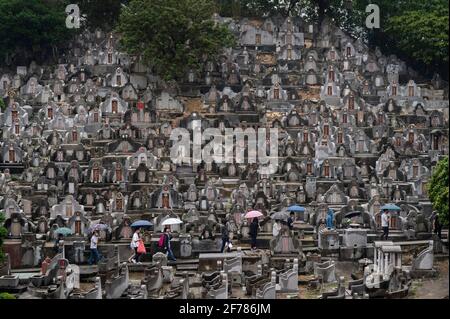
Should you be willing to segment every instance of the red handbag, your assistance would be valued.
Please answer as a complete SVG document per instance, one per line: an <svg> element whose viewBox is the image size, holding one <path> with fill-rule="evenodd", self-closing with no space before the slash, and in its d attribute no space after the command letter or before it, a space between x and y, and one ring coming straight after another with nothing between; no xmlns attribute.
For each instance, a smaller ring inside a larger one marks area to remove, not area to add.
<svg viewBox="0 0 450 319"><path fill-rule="evenodd" d="M146 253L146 249L144 244L142 240L139 240L138 246L137 248L137 252L141 254L145 254Z"/></svg>

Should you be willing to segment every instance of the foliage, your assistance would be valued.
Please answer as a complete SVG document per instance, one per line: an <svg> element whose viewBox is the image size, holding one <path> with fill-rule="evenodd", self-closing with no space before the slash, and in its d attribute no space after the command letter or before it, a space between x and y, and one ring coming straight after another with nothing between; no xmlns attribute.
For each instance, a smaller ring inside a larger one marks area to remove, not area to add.
<svg viewBox="0 0 450 319"><path fill-rule="evenodd" d="M121 9L123 4L127 4L129 2L126 0L73 0L72 3L79 5L80 10L80 14L85 18L85 26L91 30L95 30L96 28L100 28L104 30L110 30L114 28L119 18Z"/></svg>
<svg viewBox="0 0 450 319"><path fill-rule="evenodd" d="M30 54L43 53L60 45L71 37L72 31L66 28L66 24L65 1L21 0L0 0L0 56L4 57L8 54L13 54L17 52L24 54Z"/></svg>
<svg viewBox="0 0 450 319"><path fill-rule="evenodd" d="M1 293L0 294L0 299L15 299L17 298L13 295L9 293L3 292Z"/></svg>
<svg viewBox="0 0 450 319"><path fill-rule="evenodd" d="M439 161L434 169L429 185L428 192L430 199L433 204L433 208L437 211L439 218L440 222L444 225L449 225L449 177L448 156L443 159Z"/></svg>
<svg viewBox="0 0 450 319"><path fill-rule="evenodd" d="M320 23L323 19L328 18L344 31L356 38L360 38L370 46L374 47L378 46L385 55L394 54L411 65L414 69L430 74L434 72L443 72L444 78L448 78L448 64L449 4L448 0L405 0L401 1L383 0L278 0L242 0L240 11L242 17L283 15L300 16L307 22ZM366 18L372 12L366 13L366 6L372 3L378 4L380 11L380 29L368 29L365 25ZM230 17L230 7L233 0L217 0L219 12Z"/></svg>
<svg viewBox="0 0 450 319"><path fill-rule="evenodd" d="M3 98L0 97L0 109L1 111L5 111L6 107L6 105L3 99Z"/></svg>
<svg viewBox="0 0 450 319"><path fill-rule="evenodd" d="M117 30L121 35L121 44L126 51L133 55L141 55L147 63L153 67L156 73L166 80L180 80L190 68L198 72L206 59L213 59L223 47L232 47L235 42L232 34L225 25L215 23L212 18L215 4L213 0L132 0L127 7L122 9Z"/></svg>
<svg viewBox="0 0 450 319"><path fill-rule="evenodd" d="M0 264L4 261L3 244L3 239L6 237L7 233L7 229L3 226L5 221L5 218L3 212L0 211Z"/></svg>

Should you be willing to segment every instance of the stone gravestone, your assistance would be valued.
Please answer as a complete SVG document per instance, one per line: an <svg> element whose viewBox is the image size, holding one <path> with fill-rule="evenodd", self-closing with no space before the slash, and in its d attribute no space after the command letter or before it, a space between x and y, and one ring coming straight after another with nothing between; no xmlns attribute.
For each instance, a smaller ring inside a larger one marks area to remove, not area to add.
<svg viewBox="0 0 450 319"><path fill-rule="evenodd" d="M339 234L336 230L324 228L319 231L318 241L318 245L319 249L328 250L340 249L339 248Z"/></svg>
<svg viewBox="0 0 450 319"><path fill-rule="evenodd" d="M152 258L153 262L153 263L158 264L158 263L162 266L167 266L168 261L167 256L167 255L161 252L158 252L154 254Z"/></svg>
<svg viewBox="0 0 450 319"><path fill-rule="evenodd" d="M367 230L363 229L354 229L350 228L345 230L343 238L343 246L347 247L348 248L352 247L353 248L362 248L367 246Z"/></svg>

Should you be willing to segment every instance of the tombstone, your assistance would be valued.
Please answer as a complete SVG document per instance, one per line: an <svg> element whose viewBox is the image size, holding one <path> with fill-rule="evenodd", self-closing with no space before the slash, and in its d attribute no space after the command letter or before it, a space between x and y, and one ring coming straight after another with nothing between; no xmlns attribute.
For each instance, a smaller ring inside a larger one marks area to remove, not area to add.
<svg viewBox="0 0 450 319"><path fill-rule="evenodd" d="M271 281L265 284L261 287L257 289L255 297L257 298L255 299L276 299L276 272L273 271L271 274Z"/></svg>
<svg viewBox="0 0 450 319"><path fill-rule="evenodd" d="M161 266L161 267L163 274L163 282L166 283L172 283L172 282L174 279L174 274L175 272L173 267L171 266Z"/></svg>
<svg viewBox="0 0 450 319"><path fill-rule="evenodd" d="M339 234L336 230L332 229L324 228L319 231L318 240L318 245L319 249L326 250L332 250L339 249L340 244L339 243Z"/></svg>
<svg viewBox="0 0 450 319"><path fill-rule="evenodd" d="M85 253L85 242L81 241L74 241L73 244L73 249L74 259L73 259L75 264L80 264L85 262L84 251Z"/></svg>
<svg viewBox="0 0 450 319"><path fill-rule="evenodd" d="M228 277L226 273L222 273L221 275L222 279L222 284L219 288L215 289L210 289L207 294L207 299L228 299Z"/></svg>
<svg viewBox="0 0 450 319"><path fill-rule="evenodd" d="M363 248L367 246L367 230L363 229L357 229L349 228L344 231L343 242L343 246L348 248L352 247L353 248Z"/></svg>
<svg viewBox="0 0 450 319"><path fill-rule="evenodd" d="M116 299L120 297L128 288L129 284L129 275L127 263L123 263L119 269L119 274L108 279L105 283L105 287L106 299Z"/></svg>
<svg viewBox="0 0 450 319"><path fill-rule="evenodd" d="M294 259L294 261L292 269L290 269L284 272L279 275L279 283L281 292L298 292L299 289L298 284L298 259Z"/></svg>
<svg viewBox="0 0 450 319"><path fill-rule="evenodd" d="M149 294L153 295L154 294L158 294L159 290L162 288L163 284L163 273L162 268L160 264L156 264L144 270L145 279L141 282L147 286L147 290Z"/></svg>
<svg viewBox="0 0 450 319"><path fill-rule="evenodd" d="M418 254L416 258L413 259L412 265L412 269L413 271L418 270L432 270L433 268L434 257L433 240L429 241L429 246L423 250Z"/></svg>
<svg viewBox="0 0 450 319"><path fill-rule="evenodd" d="M161 252L158 252L154 254L152 258L154 264L160 264L162 266L167 266L168 258L167 260L167 255Z"/></svg>
<svg viewBox="0 0 450 319"><path fill-rule="evenodd" d="M325 261L327 262L319 263L314 263L314 275L320 279L323 283L328 283L337 281L336 280L335 269L335 265L334 261Z"/></svg>
<svg viewBox="0 0 450 319"><path fill-rule="evenodd" d="M180 238L179 236L180 242L180 257L184 258L191 257L192 255L192 239L190 235L186 234L180 234Z"/></svg>

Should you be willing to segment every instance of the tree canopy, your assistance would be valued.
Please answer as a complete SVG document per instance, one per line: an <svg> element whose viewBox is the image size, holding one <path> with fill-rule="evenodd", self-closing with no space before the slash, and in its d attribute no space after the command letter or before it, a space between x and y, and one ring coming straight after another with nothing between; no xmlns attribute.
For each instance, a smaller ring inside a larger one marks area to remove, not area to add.
<svg viewBox="0 0 450 319"><path fill-rule="evenodd" d="M119 18L121 9L123 4L127 4L128 0L74 0L70 2L79 5L81 15L85 18L84 21L84 25L88 28L92 30L99 28L105 30L109 30L113 29L116 25Z"/></svg>
<svg viewBox="0 0 450 319"><path fill-rule="evenodd" d="M73 35L73 30L66 28L66 18L65 7L66 1L44 0L0 0L0 58L4 58L8 54L12 55L16 53L23 55L35 56L39 54L42 55L52 50L61 45Z"/></svg>
<svg viewBox="0 0 450 319"><path fill-rule="evenodd" d="M440 222L444 225L449 225L449 175L448 156L443 159L439 161L434 169L429 185L428 193L431 201L432 201L433 207L437 212L439 217Z"/></svg>
<svg viewBox="0 0 450 319"><path fill-rule="evenodd" d="M212 59L225 47L231 47L234 43L234 37L227 27L221 24L216 24L213 18L215 4L213 0L132 0L127 7L122 9L117 30L121 35L121 44L128 53L142 56L146 62L153 67L156 73L166 80L180 80L188 70L200 70L204 60Z"/></svg>

